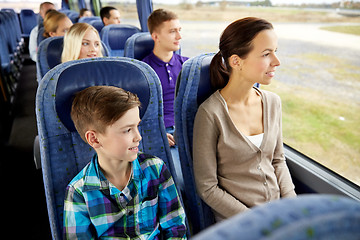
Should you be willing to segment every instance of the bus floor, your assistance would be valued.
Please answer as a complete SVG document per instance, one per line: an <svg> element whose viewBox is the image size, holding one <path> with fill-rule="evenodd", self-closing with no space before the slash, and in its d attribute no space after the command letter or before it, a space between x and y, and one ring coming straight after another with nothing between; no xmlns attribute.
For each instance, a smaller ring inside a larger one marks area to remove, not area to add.
<svg viewBox="0 0 360 240"><path fill-rule="evenodd" d="M25 54L25 59L18 85L17 91L17 95L14 107L14 118L8 142L5 146L1 146L1 159L0 164L2 189L1 196L1 212L5 225L0 225L3 230L3 236L8 236L13 239L51 239L51 233L48 219L42 174L41 169L36 169L33 157L33 142L37 132L35 109L35 99L37 86L36 75L36 64Z"/></svg>

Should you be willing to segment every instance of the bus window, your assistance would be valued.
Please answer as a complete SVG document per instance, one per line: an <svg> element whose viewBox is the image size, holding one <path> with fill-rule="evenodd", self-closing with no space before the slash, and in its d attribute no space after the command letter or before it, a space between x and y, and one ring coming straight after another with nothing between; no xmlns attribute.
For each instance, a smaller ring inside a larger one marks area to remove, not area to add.
<svg viewBox="0 0 360 240"><path fill-rule="evenodd" d="M278 5L271 7L258 7L243 3L217 3L202 1L195 4L190 4L183 1L178 5L163 5L164 1L154 1L154 9L161 8L170 8L177 13L182 24L182 55L192 57L204 52L217 52L220 34L228 24L237 19L244 17L251 16L264 18L272 22L279 38L278 50L277 54L281 61L281 66L277 69L274 81L268 86L261 86L262 89L273 91L282 98L283 118L283 134L285 143L360 186L360 59L360 17L341 15L337 9L341 7L338 3L328 3L317 5L315 0L301 5ZM270 1L275 3L280 1Z"/></svg>

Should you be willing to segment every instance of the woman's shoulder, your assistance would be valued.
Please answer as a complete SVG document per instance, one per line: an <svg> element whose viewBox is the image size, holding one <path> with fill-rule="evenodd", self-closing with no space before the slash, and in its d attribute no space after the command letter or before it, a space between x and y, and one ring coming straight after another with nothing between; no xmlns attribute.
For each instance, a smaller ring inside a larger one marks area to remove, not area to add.
<svg viewBox="0 0 360 240"><path fill-rule="evenodd" d="M221 106L223 101L223 100L219 91L220 90L217 90L204 101L199 107L199 109L204 109L208 111L210 110L214 110Z"/></svg>

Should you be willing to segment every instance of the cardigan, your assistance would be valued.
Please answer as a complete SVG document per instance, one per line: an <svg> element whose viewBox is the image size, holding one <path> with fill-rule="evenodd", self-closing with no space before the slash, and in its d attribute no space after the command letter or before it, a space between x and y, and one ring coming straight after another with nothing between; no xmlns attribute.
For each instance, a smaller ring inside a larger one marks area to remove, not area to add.
<svg viewBox="0 0 360 240"><path fill-rule="evenodd" d="M283 150L281 102L280 97L273 93L267 91L256 89L261 95L263 106L263 114L264 136L260 147L256 146L236 128L229 115L225 101L218 90L200 105L195 118L193 136L193 162L194 174L197 190L200 196L213 210L216 219L228 218L251 207L284 197L296 196L290 173L287 167Z"/></svg>

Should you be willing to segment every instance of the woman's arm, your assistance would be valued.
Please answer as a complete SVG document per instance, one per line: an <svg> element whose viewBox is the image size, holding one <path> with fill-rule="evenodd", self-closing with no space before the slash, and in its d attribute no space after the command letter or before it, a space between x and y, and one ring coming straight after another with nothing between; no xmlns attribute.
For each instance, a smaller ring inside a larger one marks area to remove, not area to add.
<svg viewBox="0 0 360 240"><path fill-rule="evenodd" d="M218 185L217 170L217 144L219 133L220 135L219 129L214 121L214 116L209 116L205 109L200 107L195 118L193 136L193 159L194 173L197 190L201 198L216 212L227 218L232 216L239 212L247 210L246 206L230 194L224 190Z"/></svg>

